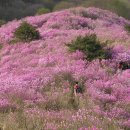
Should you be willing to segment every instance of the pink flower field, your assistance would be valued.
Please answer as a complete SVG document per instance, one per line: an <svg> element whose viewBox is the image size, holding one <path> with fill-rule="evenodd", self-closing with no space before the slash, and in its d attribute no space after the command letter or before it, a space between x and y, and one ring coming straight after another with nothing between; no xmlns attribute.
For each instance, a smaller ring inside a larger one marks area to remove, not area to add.
<svg viewBox="0 0 130 130"><path fill-rule="evenodd" d="M117 64L121 61L130 61L130 33L126 31L124 26L128 24L130 25L130 21L111 12L92 7L90 8L83 8L79 7L57 12L37 16L29 17L19 20L15 20L7 23L0 28L0 44L2 48L0 51L0 129L3 130L130 130L130 70L128 69L121 72L117 72ZM82 52L78 51L71 53L66 45L79 36L91 35L89 34L96 34L99 41L106 42L108 47L112 47L112 59L106 60L102 60L102 67L98 59L91 62L84 59L84 55ZM14 33L22 21L26 21L35 27L40 33L40 39L28 43L24 42L20 42L13 44L10 43L14 38ZM63 85L66 81L71 89L75 81L79 81L84 87L84 94L76 97L70 94L70 90L64 91Z"/></svg>

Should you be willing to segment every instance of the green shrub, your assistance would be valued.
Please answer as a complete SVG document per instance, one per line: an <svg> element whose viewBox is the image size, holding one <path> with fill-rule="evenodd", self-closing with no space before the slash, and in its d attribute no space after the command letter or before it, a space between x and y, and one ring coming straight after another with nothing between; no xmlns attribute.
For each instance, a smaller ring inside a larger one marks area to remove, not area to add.
<svg viewBox="0 0 130 130"><path fill-rule="evenodd" d="M125 25L125 30L130 33L130 25L126 24L128 25Z"/></svg>
<svg viewBox="0 0 130 130"><path fill-rule="evenodd" d="M3 47L1 43L0 45L0 49L4 48Z"/></svg>
<svg viewBox="0 0 130 130"><path fill-rule="evenodd" d="M50 10L46 8L39 8L37 11L36 15L40 15L45 14L50 12Z"/></svg>
<svg viewBox="0 0 130 130"><path fill-rule="evenodd" d="M17 40L18 39L21 41L30 41L35 40L40 38L40 34L39 33L35 28L36 27L34 27L28 23L27 22L23 22L16 30L14 34Z"/></svg>
<svg viewBox="0 0 130 130"><path fill-rule="evenodd" d="M7 23L3 20L0 20L0 28L3 24Z"/></svg>
<svg viewBox="0 0 130 130"><path fill-rule="evenodd" d="M78 36L76 40L74 42L73 40L71 44L67 44L67 47L68 45L70 51L73 52L75 52L77 50L82 51L85 55L87 60L91 61L97 58L98 58L102 59L107 58L108 52L104 50L101 44L97 39L96 35L94 34L92 34L88 36L87 34L85 37Z"/></svg>

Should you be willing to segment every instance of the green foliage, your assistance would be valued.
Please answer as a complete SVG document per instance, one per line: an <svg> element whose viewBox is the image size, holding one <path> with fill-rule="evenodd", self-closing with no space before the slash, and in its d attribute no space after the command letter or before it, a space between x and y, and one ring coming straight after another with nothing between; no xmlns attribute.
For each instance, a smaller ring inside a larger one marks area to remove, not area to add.
<svg viewBox="0 0 130 130"><path fill-rule="evenodd" d="M9 42L10 45L17 44L15 43L22 41L19 39L13 39L10 41Z"/></svg>
<svg viewBox="0 0 130 130"><path fill-rule="evenodd" d="M129 26L128 24L124 26L125 30L130 33L130 24Z"/></svg>
<svg viewBox="0 0 130 130"><path fill-rule="evenodd" d="M2 44L0 44L0 51L3 47Z"/></svg>
<svg viewBox="0 0 130 130"><path fill-rule="evenodd" d="M35 29L36 28L26 22L23 22L16 30L14 34L17 40L18 39L22 41L30 41L35 40L40 38L40 36L39 32Z"/></svg>
<svg viewBox="0 0 130 130"><path fill-rule="evenodd" d="M0 28L3 24L7 23L3 20L0 20Z"/></svg>
<svg viewBox="0 0 130 130"><path fill-rule="evenodd" d="M75 6L74 3L62 1L63 2L61 2L57 4L56 5L53 10L58 10L67 9Z"/></svg>
<svg viewBox="0 0 130 130"><path fill-rule="evenodd" d="M39 8L37 11L36 15L40 15L45 14L50 12L50 10L46 8Z"/></svg>
<svg viewBox="0 0 130 130"><path fill-rule="evenodd" d="M107 54L107 53L103 48L101 45L101 44L97 39L96 35L94 34L88 36L87 34L85 37L80 37L82 36L77 37L77 39L70 44L67 44L67 47L68 45L70 51L73 52L77 50L82 51L86 56L87 60L91 61L97 58L103 59L106 58Z"/></svg>

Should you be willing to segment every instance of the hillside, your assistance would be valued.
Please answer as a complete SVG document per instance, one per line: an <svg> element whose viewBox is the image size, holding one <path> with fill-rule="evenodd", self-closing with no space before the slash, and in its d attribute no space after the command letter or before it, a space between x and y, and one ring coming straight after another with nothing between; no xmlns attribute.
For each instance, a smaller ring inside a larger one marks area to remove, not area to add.
<svg viewBox="0 0 130 130"><path fill-rule="evenodd" d="M0 29L0 41L2 48L0 51L0 115L0 127L6 130L38 130L42 129L49 130L130 130L130 84L129 80L130 74L130 70L125 70L121 73L117 73L117 64L121 61L130 61L130 49L129 51L130 36L129 32L125 29L125 25L130 25L130 21L127 20L111 12L97 8L92 7L88 8L78 8L61 11L38 16L24 18L21 20L15 20L4 25ZM84 59L84 54L78 50L72 53L68 51L67 43L71 43L71 41L76 39L77 36L82 36L89 35L91 34L95 34L100 42L106 42L108 47L112 47L112 58L107 60L102 60L102 67L98 59L94 60L90 62ZM12 44L10 43L14 38L14 33L22 21L26 21L36 27L36 28L40 33L41 39L30 42L19 42ZM71 88L75 81L77 81L81 83L85 90L83 94L76 97L70 92L64 92L63 86L66 81Z"/></svg>

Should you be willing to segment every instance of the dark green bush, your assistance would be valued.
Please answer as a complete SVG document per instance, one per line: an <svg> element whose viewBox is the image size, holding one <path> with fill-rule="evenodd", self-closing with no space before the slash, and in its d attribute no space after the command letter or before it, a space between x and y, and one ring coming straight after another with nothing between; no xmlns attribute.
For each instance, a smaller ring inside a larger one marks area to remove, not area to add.
<svg viewBox="0 0 130 130"><path fill-rule="evenodd" d="M36 27L34 27L28 23L27 22L23 22L16 30L14 34L17 40L18 39L21 41L30 41L35 40L40 38L40 34L39 33L35 28Z"/></svg>
<svg viewBox="0 0 130 130"><path fill-rule="evenodd" d="M126 24L128 25L125 25L125 30L130 33L130 25Z"/></svg>
<svg viewBox="0 0 130 130"><path fill-rule="evenodd" d="M67 45L69 48L71 52L73 52L77 50L81 51L86 55L86 59L90 61L91 61L98 58L103 59L107 58L107 53L109 53L105 50L103 48L100 42L99 40L98 42L96 35L94 34L88 36L87 34L85 37L78 36L76 40L74 42L73 40L71 44L67 44Z"/></svg>

